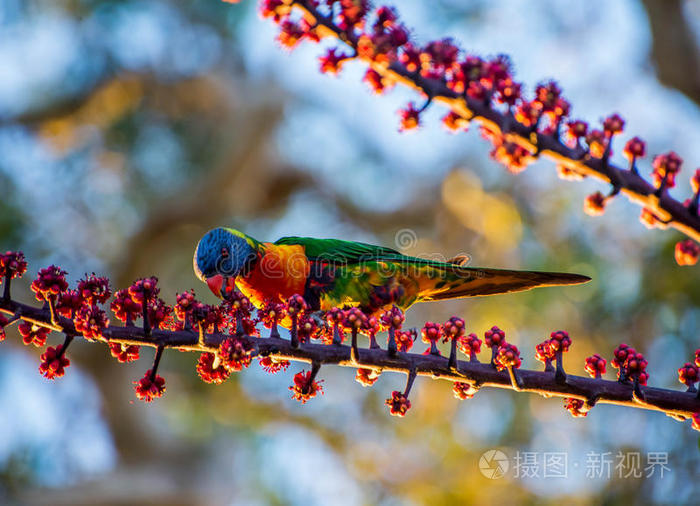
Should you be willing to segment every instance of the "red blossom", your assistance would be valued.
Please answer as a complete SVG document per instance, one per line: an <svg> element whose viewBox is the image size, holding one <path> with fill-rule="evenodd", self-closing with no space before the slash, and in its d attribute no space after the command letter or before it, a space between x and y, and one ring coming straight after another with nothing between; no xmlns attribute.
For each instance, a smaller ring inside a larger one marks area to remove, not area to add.
<svg viewBox="0 0 700 506"><path fill-rule="evenodd" d="M320 385L321 381L315 381L312 377L312 370L307 371L302 371L295 374L293 379L294 384L288 388L292 391L292 398L304 404L319 393L323 394L323 387Z"/></svg>
<svg viewBox="0 0 700 506"><path fill-rule="evenodd" d="M595 355L590 356L585 359L585 370L591 377L595 378L599 378L606 373L606 367L607 361L602 357L598 354L593 354Z"/></svg>
<svg viewBox="0 0 700 506"><path fill-rule="evenodd" d="M695 352L695 364L699 369L700 367L700 349L697 349Z"/></svg>
<svg viewBox="0 0 700 506"><path fill-rule="evenodd" d="M552 346L555 351L561 350L564 352L568 351L569 347L570 347L572 342L568 332L560 330L550 333L550 341Z"/></svg>
<svg viewBox="0 0 700 506"><path fill-rule="evenodd" d="M207 383L216 384L221 384L230 376L231 371L224 366L222 362L217 358L216 354L207 352L200 355L196 368L197 372L202 380Z"/></svg>
<svg viewBox="0 0 700 506"><path fill-rule="evenodd" d="M9 321L1 312L0 314L0 342L4 341L6 339L5 326L8 325Z"/></svg>
<svg viewBox="0 0 700 506"><path fill-rule="evenodd" d="M536 350L535 359L545 364L549 363L556 358L555 351L550 340L546 340L541 343L537 344L535 350Z"/></svg>
<svg viewBox="0 0 700 506"><path fill-rule="evenodd" d="M162 397L166 390L164 378L157 374L152 379L151 374L151 370L149 370L145 373L144 377L139 380L134 382L135 386L135 392L138 399L147 402L151 402L156 398Z"/></svg>
<svg viewBox="0 0 700 506"><path fill-rule="evenodd" d="M469 335L458 338L458 348L460 351L471 359L477 354L480 353L481 349L482 342L475 333L470 333Z"/></svg>
<svg viewBox="0 0 700 506"><path fill-rule="evenodd" d="M29 345L33 344L34 346L39 348L44 346L48 335L50 331L48 328L42 327L30 322L22 320L18 326L18 331L22 337L24 345Z"/></svg>
<svg viewBox="0 0 700 506"><path fill-rule="evenodd" d="M532 101L530 102L523 102L516 107L515 114L514 113L516 120L525 126L530 127L536 125L542 113L542 104L536 101Z"/></svg>
<svg viewBox="0 0 700 506"><path fill-rule="evenodd" d="M383 324L387 327L397 330L401 329L403 323L405 319L405 315L398 307L394 305L391 309L385 312L381 316L381 320Z"/></svg>
<svg viewBox="0 0 700 506"><path fill-rule="evenodd" d="M90 276L86 275L84 279L81 279L78 283L77 291L82 300L88 304L93 304L97 303L104 304L111 296L111 290L109 284L109 280L105 277L98 277L93 272Z"/></svg>
<svg viewBox="0 0 700 506"><path fill-rule="evenodd" d="M195 297L194 290L191 290L176 294L176 303L174 307L175 314L178 319L182 321L186 321L188 316L191 316L192 311L194 307L196 301Z"/></svg>
<svg viewBox="0 0 700 506"><path fill-rule="evenodd" d="M305 35L305 33L300 24L294 22L288 19L284 19L279 25L280 30L277 39L281 45L289 49L292 49L296 47Z"/></svg>
<svg viewBox="0 0 700 506"><path fill-rule="evenodd" d="M139 355L140 347L136 345L130 345L118 343L110 343L109 345L111 356L117 359L121 363L127 363L135 361L139 359Z"/></svg>
<svg viewBox="0 0 700 506"><path fill-rule="evenodd" d="M700 190L700 168L698 168L690 179L690 182L693 193L698 193Z"/></svg>
<svg viewBox="0 0 700 506"><path fill-rule="evenodd" d="M471 384L462 382L454 382L452 390L455 398L461 400L472 399L476 392L476 389L473 388Z"/></svg>
<svg viewBox="0 0 700 506"><path fill-rule="evenodd" d="M259 362L260 365L266 373L275 374L281 371L286 371L290 364L289 360L281 360L273 358L269 356L263 356L265 357L260 357Z"/></svg>
<svg viewBox="0 0 700 506"><path fill-rule="evenodd" d="M260 320L266 328L270 329L276 325L286 317L286 309L284 304L276 301L268 301L257 313Z"/></svg>
<svg viewBox="0 0 700 506"><path fill-rule="evenodd" d="M624 156L631 162L636 159L644 157L646 153L646 144L640 137L634 137L627 142L623 151Z"/></svg>
<svg viewBox="0 0 700 506"><path fill-rule="evenodd" d="M111 302L110 307L117 319L123 322L136 319L141 314L142 310L141 304L134 301L129 293L128 289L121 289L115 293L114 300Z"/></svg>
<svg viewBox="0 0 700 506"><path fill-rule="evenodd" d="M173 307L166 305L162 299L156 298L150 302L147 309L148 311L149 324L154 328L165 329L172 329L173 320L172 315L173 311Z"/></svg>
<svg viewBox="0 0 700 506"><path fill-rule="evenodd" d="M697 431L700 431L700 412L698 413L693 414L692 421L692 428Z"/></svg>
<svg viewBox="0 0 700 506"><path fill-rule="evenodd" d="M688 362L678 369L678 374L679 382L687 386L689 389L694 387L694 384L699 381L700 377L698 367L694 363Z"/></svg>
<svg viewBox="0 0 700 506"><path fill-rule="evenodd" d="M626 371L629 376L638 380L641 385L646 385L649 376L646 370L648 363L641 353L635 351L628 347L627 352L627 356L624 365Z"/></svg>
<svg viewBox="0 0 700 506"><path fill-rule="evenodd" d="M573 417L586 417L589 411L585 408L585 404L583 400L574 398L564 398L564 404L565 408L570 412Z"/></svg>
<svg viewBox="0 0 700 506"><path fill-rule="evenodd" d="M410 330L402 331L399 330L395 332L395 339L397 346L397 350L401 352L409 352L413 345L413 344L417 337L417 332L413 329Z"/></svg>
<svg viewBox="0 0 700 506"><path fill-rule="evenodd" d="M508 140L500 139L496 144L494 148L490 153L491 158L504 165L511 173L516 174L523 171L534 159L531 154L530 151L516 143Z"/></svg>
<svg viewBox="0 0 700 506"><path fill-rule="evenodd" d="M579 120L571 120L567 124L566 136L568 140L573 141L575 145L579 144L581 139L585 139L587 135L588 131L588 125L586 122Z"/></svg>
<svg viewBox="0 0 700 506"><path fill-rule="evenodd" d="M607 145L607 141L605 133L600 130L596 129L589 132L586 137L586 141L588 145L591 156L595 158L603 158Z"/></svg>
<svg viewBox="0 0 700 506"><path fill-rule="evenodd" d="M253 347L245 340L235 337L228 337L220 345L218 352L218 356L225 367L233 371L239 371L249 366L252 360Z"/></svg>
<svg viewBox="0 0 700 506"><path fill-rule="evenodd" d="M104 311L98 307L94 306L82 306L74 318L75 329L82 334L88 340L103 338L102 332L109 326L109 320Z"/></svg>
<svg viewBox="0 0 700 506"><path fill-rule="evenodd" d="M639 218L641 223L648 229L659 228L666 228L666 224L655 214L651 210L647 208L643 208Z"/></svg>
<svg viewBox="0 0 700 506"><path fill-rule="evenodd" d="M369 86L371 90L378 94L381 94L391 89L395 84L393 80L387 77L383 76L373 69L369 68L366 72L362 80Z"/></svg>
<svg viewBox="0 0 700 506"><path fill-rule="evenodd" d="M676 243L674 252L677 264L681 266L691 266L696 264L700 255L700 246L691 239L687 239Z"/></svg>
<svg viewBox="0 0 700 506"><path fill-rule="evenodd" d="M485 343L489 348L495 347L499 347L506 342L506 337L505 332L498 327L494 326L485 332L484 337Z"/></svg>
<svg viewBox="0 0 700 506"><path fill-rule="evenodd" d="M452 316L446 323L442 325L443 335L444 335L443 342L453 339L458 339L464 336L465 332L465 321L461 318L456 316Z"/></svg>
<svg viewBox="0 0 700 506"><path fill-rule="evenodd" d="M442 335L443 330L441 325L433 322L426 322L421 331L422 341L431 346L423 353L426 354L440 355L440 353L436 346Z"/></svg>
<svg viewBox="0 0 700 506"><path fill-rule="evenodd" d="M622 132L625 124L625 121L617 114L612 114L604 120L603 124L603 128L605 133L608 137L618 134Z"/></svg>
<svg viewBox="0 0 700 506"><path fill-rule="evenodd" d="M299 341L302 343L306 343L310 342L310 339L315 338L318 330L318 325L315 319L309 315L304 314L299 317L297 325L297 330Z"/></svg>
<svg viewBox="0 0 700 506"><path fill-rule="evenodd" d="M70 366L70 360L62 353L63 345L59 345L55 347L48 347L45 352L41 356L41 363L39 367L40 373L45 377L52 380L58 377L64 376L66 367Z"/></svg>
<svg viewBox="0 0 700 506"><path fill-rule="evenodd" d="M452 132L456 132L460 130L466 131L468 129L469 121L461 115L454 111L450 111L442 118L442 122L445 127Z"/></svg>
<svg viewBox="0 0 700 506"><path fill-rule="evenodd" d="M340 72L343 63L348 59L348 55L341 53L337 55L337 48L332 48L327 50L326 54L320 57L319 56L320 72L336 75Z"/></svg>
<svg viewBox="0 0 700 506"><path fill-rule="evenodd" d="M555 81L549 81L549 82L535 86L535 101L540 103L544 112L553 112L561 95L561 90Z"/></svg>
<svg viewBox="0 0 700 506"><path fill-rule="evenodd" d="M54 265L50 266L40 270L37 277L32 283L30 289L35 292L37 301L55 301L60 293L68 289L68 284L65 278L67 272Z"/></svg>
<svg viewBox="0 0 700 506"><path fill-rule="evenodd" d="M515 345L508 343L503 343L499 348L495 360L495 365L498 370L502 370L508 368L519 368L521 364L520 353L518 349Z"/></svg>
<svg viewBox="0 0 700 506"><path fill-rule="evenodd" d="M128 289L128 294L137 304L141 304L145 301L147 302L158 295L160 291L157 286L158 280L156 277L151 277L147 278L141 278L134 282Z"/></svg>
<svg viewBox="0 0 700 506"><path fill-rule="evenodd" d="M67 290L60 293L57 301L55 305L55 309L58 314L67 318L72 319L80 308L82 304L82 300L78 290Z"/></svg>
<svg viewBox="0 0 700 506"><path fill-rule="evenodd" d="M9 279L19 278L26 272L27 264L23 252L19 251L8 251L3 254L0 254L0 283L4 282L9 275Z"/></svg>
<svg viewBox="0 0 700 506"><path fill-rule="evenodd" d="M607 198L599 191L592 194L588 195L584 201L584 212L590 216L598 216L604 214Z"/></svg>
<svg viewBox="0 0 700 506"><path fill-rule="evenodd" d="M410 72L416 72L420 68L421 64L420 55L420 51L416 48L410 43L406 43L403 47L401 52L399 56L399 60L406 68Z"/></svg>
<svg viewBox="0 0 700 506"><path fill-rule="evenodd" d="M301 295L295 294L290 297L287 301L287 313L291 316L295 316L300 314L308 309L308 305L304 299Z"/></svg>
<svg viewBox="0 0 700 506"><path fill-rule="evenodd" d="M668 153L656 156L653 161L653 167L652 178L656 187L661 189L662 183L665 188L673 188L675 185L675 178L680 170L683 160L674 152L672 151Z"/></svg>
<svg viewBox="0 0 700 506"><path fill-rule="evenodd" d="M416 108L415 104L411 102L403 109L399 109L399 114L401 118L399 131L406 131L418 128L420 125L420 110Z"/></svg>
<svg viewBox="0 0 700 506"><path fill-rule="evenodd" d="M372 369L362 368L358 368L356 373L355 380L363 386L365 387L369 387L375 384L378 379L380 375L376 370Z"/></svg>
<svg viewBox="0 0 700 506"><path fill-rule="evenodd" d="M260 13L263 18L267 18L269 17L273 18L275 22L279 22L283 17L289 14L291 7L282 0L261 0L260 5Z"/></svg>
<svg viewBox="0 0 700 506"><path fill-rule="evenodd" d="M352 330L359 331L362 327L366 325L367 317L360 309L356 307L352 307L344 311L343 316L343 325L347 330L352 331Z"/></svg>
<svg viewBox="0 0 700 506"><path fill-rule="evenodd" d="M406 413L411 407L411 403L408 399L402 392L398 391L392 391L392 398L386 399L385 404L390 407L390 414L394 416L404 417Z"/></svg>

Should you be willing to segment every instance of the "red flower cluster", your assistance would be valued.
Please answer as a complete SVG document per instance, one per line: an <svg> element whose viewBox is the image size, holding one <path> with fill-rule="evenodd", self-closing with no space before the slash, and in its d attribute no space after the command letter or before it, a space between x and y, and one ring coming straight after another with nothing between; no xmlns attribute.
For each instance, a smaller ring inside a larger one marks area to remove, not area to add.
<svg viewBox="0 0 700 506"><path fill-rule="evenodd" d="M117 359L121 363L126 363L135 361L139 359L139 355L140 347L135 345L128 345L117 343L110 343L109 345L111 356Z"/></svg>
<svg viewBox="0 0 700 506"><path fill-rule="evenodd" d="M7 279L14 279L23 276L27 268L27 263L22 252L7 251L3 254L0 254L0 283Z"/></svg>
<svg viewBox="0 0 700 506"><path fill-rule="evenodd" d="M312 377L312 370L307 371L302 371L296 374L293 379L294 384L288 388L292 391L292 398L304 404L319 393L323 394L323 389L319 382L315 381Z"/></svg>
<svg viewBox="0 0 700 506"><path fill-rule="evenodd" d="M409 409L411 408L411 402L402 392L398 391L393 391L391 398L386 399L385 404L390 407L390 414L394 416L404 417Z"/></svg>
<svg viewBox="0 0 700 506"><path fill-rule="evenodd" d="M355 380L359 383L365 387L369 387L373 385L378 379L380 375L377 371L373 369L363 368L358 368L356 373Z"/></svg>
<svg viewBox="0 0 700 506"><path fill-rule="evenodd" d="M426 322L421 332L423 342L428 344L431 346L423 353L425 354L440 355L440 351L437 347L437 343L442 336L443 330L441 325L433 322Z"/></svg>
<svg viewBox="0 0 700 506"><path fill-rule="evenodd" d="M673 188L675 185L675 178L680 170L683 160L674 152L672 151L668 153L656 156L653 161L653 170L651 175L655 185L660 189L667 188Z"/></svg>
<svg viewBox="0 0 700 506"><path fill-rule="evenodd" d="M462 400L470 399L475 395L476 391L471 384L462 382L453 382L453 394L455 398Z"/></svg>
<svg viewBox="0 0 700 506"><path fill-rule="evenodd" d="M104 277L99 277L92 273L92 275L86 277L78 282L77 293L80 298L83 302L91 305L99 303L103 304L110 298L112 293L109 284L109 280Z"/></svg>
<svg viewBox="0 0 700 506"><path fill-rule="evenodd" d="M464 354L470 358L470 360L475 360L477 355L481 350L482 341L478 337L475 333L471 333L466 336L462 336L458 338L458 349Z"/></svg>
<svg viewBox="0 0 700 506"><path fill-rule="evenodd" d="M54 379L58 377L62 377L65 373L65 368L70 365L70 360L66 358L63 352L63 345L59 345L55 347L48 347L45 352L41 356L41 363L39 367L40 373L48 379Z"/></svg>
<svg viewBox="0 0 700 506"><path fill-rule="evenodd" d="M584 212L590 216L598 216L603 214L605 210L607 199L601 192L597 191L595 193L588 195L584 201Z"/></svg>
<svg viewBox="0 0 700 506"><path fill-rule="evenodd" d="M231 372L228 368L224 366L223 361L219 360L216 354L212 353L202 353L198 361L196 368L197 372L203 381L207 383L220 384L224 382L229 376Z"/></svg>
<svg viewBox="0 0 700 506"><path fill-rule="evenodd" d="M381 320L384 325L388 328L392 328L396 330L400 330L405 319L405 317L403 313L397 306L393 306L392 309L388 310L381 315Z"/></svg>
<svg viewBox="0 0 700 506"><path fill-rule="evenodd" d="M574 398L564 398L564 404L565 408L570 412L573 417L586 417L588 413L588 409L585 409L585 404L583 400Z"/></svg>
<svg viewBox="0 0 700 506"><path fill-rule="evenodd" d="M26 345L32 344L36 347L40 348L44 346L48 335L50 331L48 328L39 326L27 321L22 321L18 326L18 330L23 339L23 343Z"/></svg>
<svg viewBox="0 0 700 506"><path fill-rule="evenodd" d="M37 301L55 301L60 293L68 289L68 284L65 278L67 272L54 265L40 270L37 277L32 283L30 288L35 294Z"/></svg>
<svg viewBox="0 0 700 506"><path fill-rule="evenodd" d="M591 377L595 378L599 378L606 373L606 367L607 361L598 354L593 354L595 355L590 356L585 359L585 370Z"/></svg>
<svg viewBox="0 0 700 506"><path fill-rule="evenodd" d="M520 353L518 349L515 345L508 343L503 343L499 348L498 353L495 359L495 363L498 370L502 370L510 368L519 368L521 365Z"/></svg>
<svg viewBox="0 0 700 506"><path fill-rule="evenodd" d="M220 345L218 352L218 356L225 367L233 371L239 371L249 366L252 360L253 346L246 340L235 337L228 337Z"/></svg>
<svg viewBox="0 0 700 506"><path fill-rule="evenodd" d="M165 382L164 378L157 374L152 378L152 372L150 369L145 373L144 377L133 383L136 385L135 390L137 398L146 402L151 402L156 398L162 397L165 392Z"/></svg>
<svg viewBox="0 0 700 506"><path fill-rule="evenodd" d="M273 301L268 301L258 312L258 317L266 328L271 329L276 326L279 322L285 318L286 314L286 308L284 304Z"/></svg>
<svg viewBox="0 0 700 506"><path fill-rule="evenodd" d="M689 390L694 390L694 384L698 382L700 378L699 368L693 363L687 362L682 367L678 369L679 382L687 386Z"/></svg>
<svg viewBox="0 0 700 506"><path fill-rule="evenodd" d="M281 360L273 358L269 356L263 356L265 357L260 357L259 362L260 365L266 373L275 374L281 371L286 371L290 364L289 360Z"/></svg>
<svg viewBox="0 0 700 506"><path fill-rule="evenodd" d="M114 299L109 306L117 318L117 319L123 322L132 321L137 318L138 318L142 311L142 305L134 301L134 300L129 293L128 289L121 289L115 293Z"/></svg>
<svg viewBox="0 0 700 506"><path fill-rule="evenodd" d="M498 327L494 325L492 328L486 331L484 335L484 339L486 346L491 348L498 347L506 343L506 337L505 332Z"/></svg>
<svg viewBox="0 0 700 506"><path fill-rule="evenodd" d="M103 332L109 325L109 320L104 311L95 305L89 306L84 304L75 316L74 321L76 330L82 334L87 340L101 339L103 336Z"/></svg>
<svg viewBox="0 0 700 506"><path fill-rule="evenodd" d="M409 352L417 338L417 332L413 329L403 331L396 331L395 336L398 352Z"/></svg>
<svg viewBox="0 0 700 506"><path fill-rule="evenodd" d="M571 339L566 331L558 330L560 331L555 331L550 334L550 342L555 352L556 351L560 350L564 352L568 351L568 350L571 345Z"/></svg>
<svg viewBox="0 0 700 506"><path fill-rule="evenodd" d="M691 266L696 264L700 255L700 245L699 245L691 239L686 239L677 243L674 250L676 262L681 266Z"/></svg>
<svg viewBox="0 0 700 506"><path fill-rule="evenodd" d="M535 356L536 360L542 362L547 367L548 365L551 369L551 361L556 358L555 350L550 340L546 340L541 343L537 344L535 350L536 351Z"/></svg>

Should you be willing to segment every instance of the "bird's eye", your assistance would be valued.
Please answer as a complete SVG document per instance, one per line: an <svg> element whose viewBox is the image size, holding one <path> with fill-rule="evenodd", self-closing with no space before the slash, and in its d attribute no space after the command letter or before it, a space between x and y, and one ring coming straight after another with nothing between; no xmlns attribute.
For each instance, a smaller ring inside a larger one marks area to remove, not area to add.
<svg viewBox="0 0 700 506"><path fill-rule="evenodd" d="M227 258L229 256L229 252L227 248L223 247L221 251L221 255L223 258Z"/></svg>

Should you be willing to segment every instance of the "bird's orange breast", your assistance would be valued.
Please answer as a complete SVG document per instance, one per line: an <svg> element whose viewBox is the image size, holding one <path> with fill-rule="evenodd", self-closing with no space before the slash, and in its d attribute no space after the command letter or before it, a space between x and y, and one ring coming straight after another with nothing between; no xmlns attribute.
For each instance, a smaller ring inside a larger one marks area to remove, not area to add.
<svg viewBox="0 0 700 506"><path fill-rule="evenodd" d="M269 243L263 243L265 249L263 254L248 274L236 279L236 284L243 294L247 296L253 304L259 307L268 300L282 301L295 294L303 294L310 269L310 265L302 245L276 245Z"/></svg>

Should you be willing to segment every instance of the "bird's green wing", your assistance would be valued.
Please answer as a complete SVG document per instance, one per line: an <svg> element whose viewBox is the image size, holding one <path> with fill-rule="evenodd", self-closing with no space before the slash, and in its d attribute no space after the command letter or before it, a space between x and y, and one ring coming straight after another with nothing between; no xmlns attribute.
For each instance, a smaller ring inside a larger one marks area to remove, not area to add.
<svg viewBox="0 0 700 506"><path fill-rule="evenodd" d="M273 244L278 245L300 245L304 247L306 255L310 260L321 260L331 263L352 264L368 260L393 260L398 261L410 258L393 249L359 242L336 239L322 239L303 237L290 236L281 238Z"/></svg>

